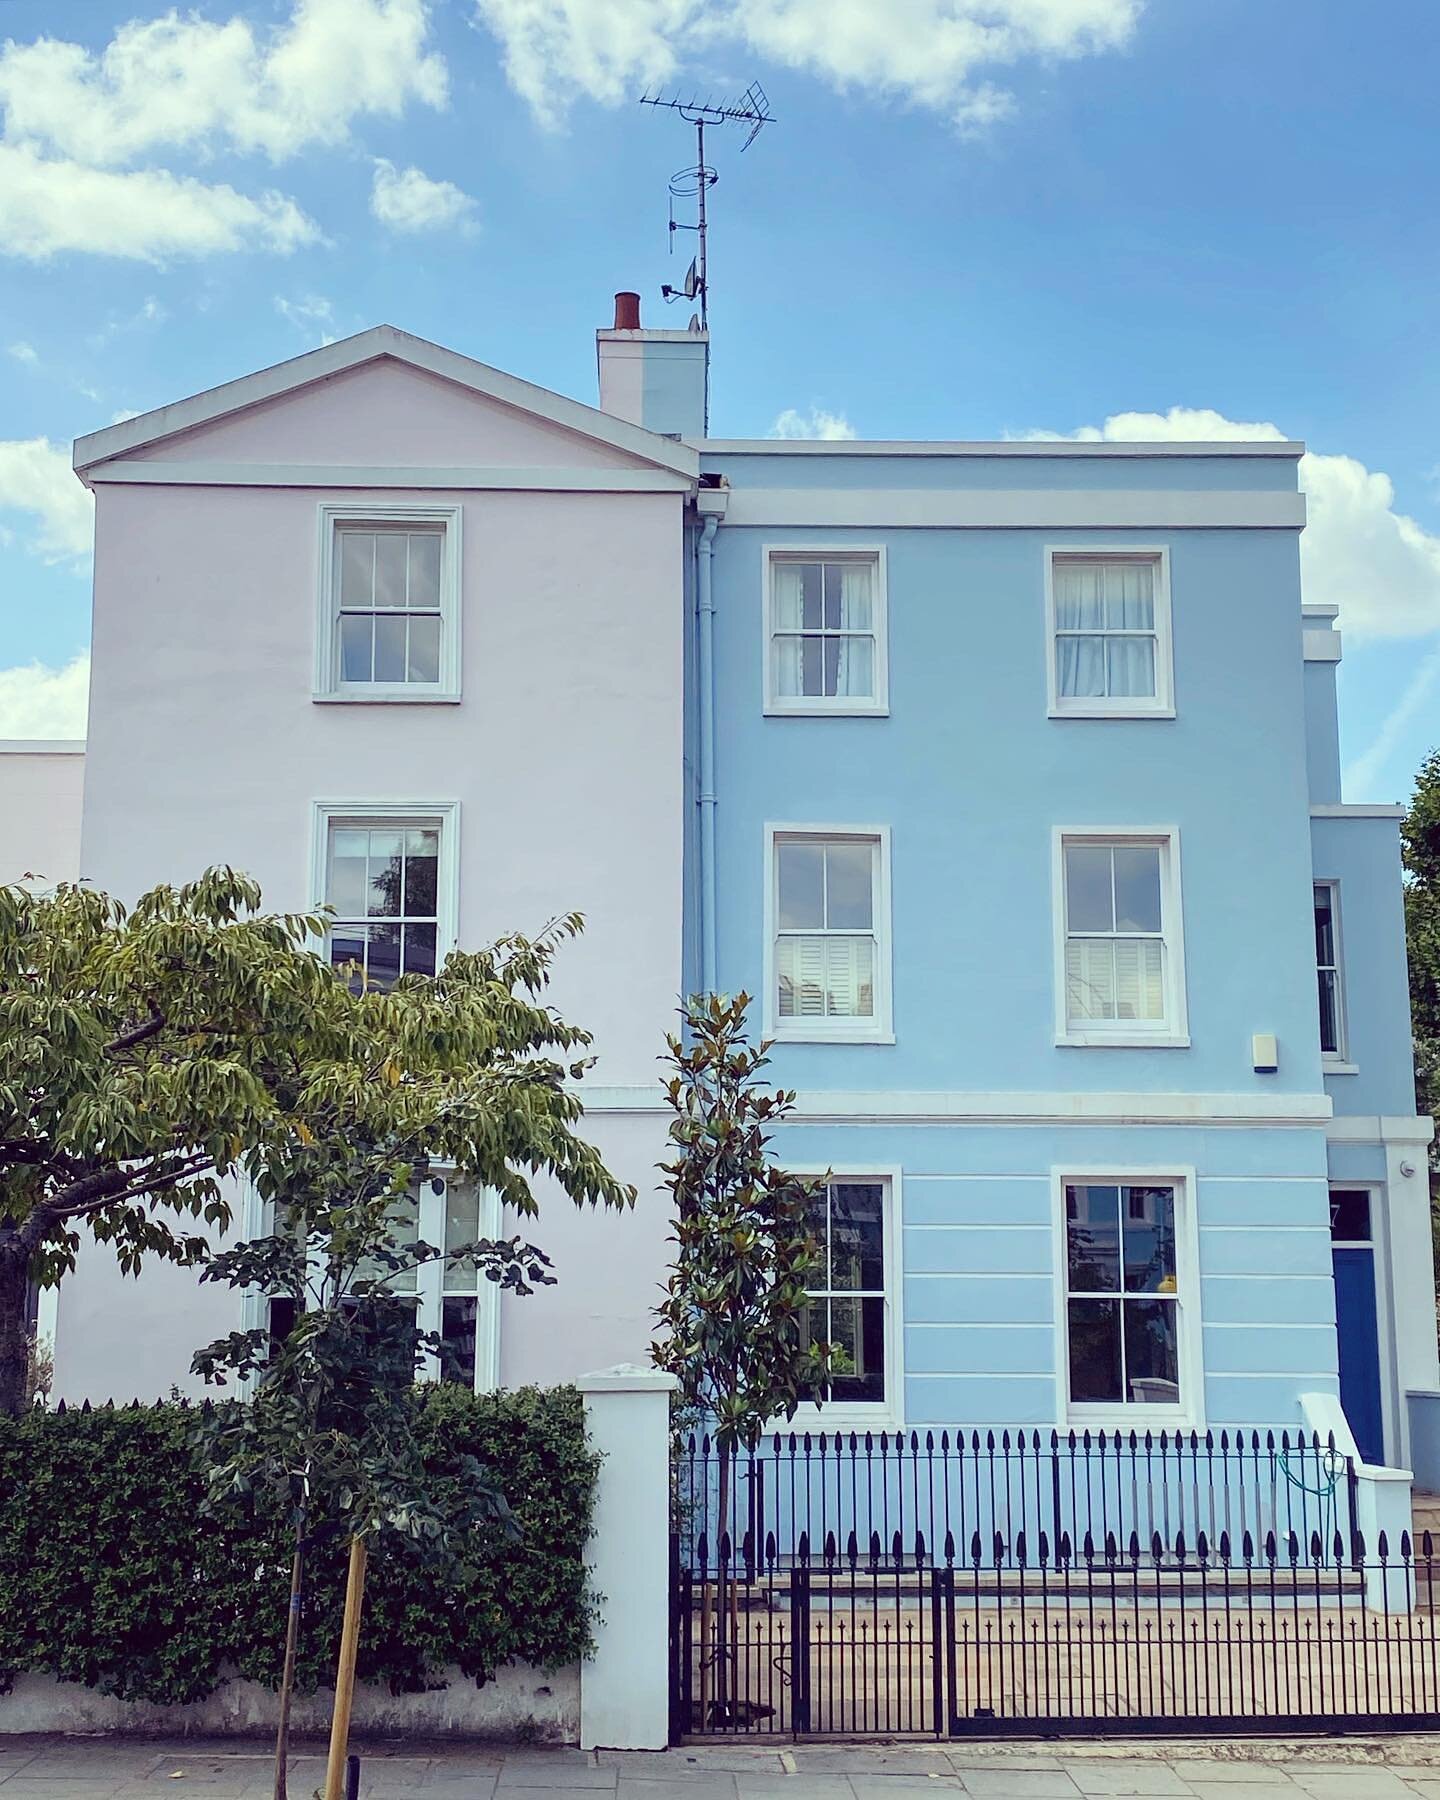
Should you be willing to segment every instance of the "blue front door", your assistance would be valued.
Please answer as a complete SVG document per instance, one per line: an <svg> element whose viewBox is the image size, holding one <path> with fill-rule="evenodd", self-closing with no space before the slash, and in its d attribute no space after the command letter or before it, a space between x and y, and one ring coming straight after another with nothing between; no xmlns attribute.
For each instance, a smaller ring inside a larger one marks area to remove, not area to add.
<svg viewBox="0 0 1440 1800"><path fill-rule="evenodd" d="M1377 1464L1385 1462L1374 1257L1370 1236L1370 1195L1364 1190L1335 1190L1331 1194L1332 1254L1336 1299L1340 1401L1364 1461Z"/></svg>

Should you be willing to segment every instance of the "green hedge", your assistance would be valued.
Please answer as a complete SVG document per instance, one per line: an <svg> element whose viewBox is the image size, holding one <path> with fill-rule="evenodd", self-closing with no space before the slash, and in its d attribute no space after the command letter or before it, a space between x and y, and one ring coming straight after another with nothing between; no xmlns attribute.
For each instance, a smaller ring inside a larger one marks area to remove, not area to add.
<svg viewBox="0 0 1440 1800"><path fill-rule="evenodd" d="M20 1672L42 1672L119 1697L167 1704L197 1701L215 1690L226 1667L274 1689L279 1678L290 1573L290 1529L282 1504L259 1498L244 1519L221 1522L205 1512L194 1408L163 1404L145 1408L74 1410L0 1420L0 1687ZM477 1577L462 1587L438 1583L401 1549L380 1552L370 1561L359 1663L360 1678L406 1693L435 1685L448 1664L481 1681L513 1658L553 1670L581 1656L589 1645L593 1611L583 1561L598 1461L585 1444L580 1398L572 1389L526 1390L479 1397L445 1386L428 1395L423 1428L438 1471L468 1452L492 1469L523 1530L519 1542L485 1538ZM345 1545L333 1534L313 1551L298 1659L298 1686L310 1692L332 1681L344 1586Z"/></svg>

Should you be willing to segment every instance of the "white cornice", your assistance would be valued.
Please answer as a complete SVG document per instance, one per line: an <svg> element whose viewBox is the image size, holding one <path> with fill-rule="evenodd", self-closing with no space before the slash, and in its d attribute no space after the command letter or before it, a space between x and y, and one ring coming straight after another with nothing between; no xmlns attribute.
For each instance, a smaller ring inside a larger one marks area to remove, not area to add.
<svg viewBox="0 0 1440 1800"><path fill-rule="evenodd" d="M742 440L692 440L703 455L833 456L1002 457L1166 458L1185 457L1265 457L1298 460L1306 451L1300 441L1175 441L1085 442L1069 440L964 441L763 439Z"/></svg>
<svg viewBox="0 0 1440 1800"><path fill-rule="evenodd" d="M1426 1145L1435 1136L1435 1120L1430 1116L1340 1115L1329 1120L1326 1125L1326 1138L1332 1142Z"/></svg>
<svg viewBox="0 0 1440 1800"><path fill-rule="evenodd" d="M1322 803L1310 805L1311 819L1367 818L1374 819L1404 819L1408 810L1402 805L1392 804L1344 803Z"/></svg>
<svg viewBox="0 0 1440 1800"><path fill-rule="evenodd" d="M1299 530L1305 523L1305 496L1294 492L1208 490L923 489L907 488L870 489L776 488L733 486L726 526L781 528L893 528L922 527L978 529L1035 528L1083 529L1260 528Z"/></svg>
<svg viewBox="0 0 1440 1800"><path fill-rule="evenodd" d="M801 1091L791 1118L794 1123L945 1125L1126 1124L1167 1124L1205 1126L1325 1126L1331 1119L1332 1103L1326 1094L1196 1093L907 1091L903 1090ZM577 1090L587 1111L662 1115L670 1110L652 1086L607 1087L583 1085Z"/></svg>
<svg viewBox="0 0 1440 1800"><path fill-rule="evenodd" d="M384 324L75 440L74 467L87 478L95 465L387 357L449 381L492 400L689 478L698 474L698 453L688 447L390 326Z"/></svg>
<svg viewBox="0 0 1440 1800"><path fill-rule="evenodd" d="M660 467L634 468L574 467L545 465L534 467L443 465L417 466L377 466L152 460L118 458L90 468L86 476L91 485L109 483L154 485L381 490L463 490L559 492L659 492L689 494L696 484L685 475Z"/></svg>
<svg viewBox="0 0 1440 1800"><path fill-rule="evenodd" d="M0 755L83 755L86 747L85 739L40 739L0 740Z"/></svg>

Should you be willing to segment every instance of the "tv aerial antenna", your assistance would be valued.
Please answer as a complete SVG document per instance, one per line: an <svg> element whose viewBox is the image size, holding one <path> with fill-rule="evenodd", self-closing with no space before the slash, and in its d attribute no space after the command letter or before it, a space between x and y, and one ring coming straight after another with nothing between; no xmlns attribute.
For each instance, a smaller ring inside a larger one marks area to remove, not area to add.
<svg viewBox="0 0 1440 1800"><path fill-rule="evenodd" d="M661 291L666 303L681 299L699 302L698 318L691 319L701 329L708 329L707 218L707 192L718 181L718 172L705 161L705 127L737 123L750 127L741 152L749 148L765 125L773 121L767 96L758 82L752 83L738 99L720 104L692 98L667 97L662 89L641 96L640 104L671 111L696 128L697 163L674 173L669 182L670 203L669 234L672 255L677 231L688 230L697 233L697 252L680 287L665 284ZM675 200L695 200L697 217L693 223L675 218Z"/></svg>

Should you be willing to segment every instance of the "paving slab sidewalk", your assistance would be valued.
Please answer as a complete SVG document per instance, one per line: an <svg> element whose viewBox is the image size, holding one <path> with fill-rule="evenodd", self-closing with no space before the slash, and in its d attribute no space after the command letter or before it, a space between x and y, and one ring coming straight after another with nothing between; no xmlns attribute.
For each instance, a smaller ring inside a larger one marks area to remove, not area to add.
<svg viewBox="0 0 1440 1800"><path fill-rule="evenodd" d="M923 1800L949 1793L977 1800L1081 1800L1085 1796L1154 1796L1162 1800L1388 1800L1440 1800L1440 1736L1370 1740L1193 1740L1138 1744L1119 1742L904 1745L698 1745L668 1752L638 1754L480 1745L362 1744L362 1800L562 1800L609 1794L616 1800ZM0 1800L186 1800L269 1800L271 1759L262 1743L34 1737L0 1739ZM291 1760L290 1800L309 1800L323 1781L324 1757L318 1746L306 1746Z"/></svg>

